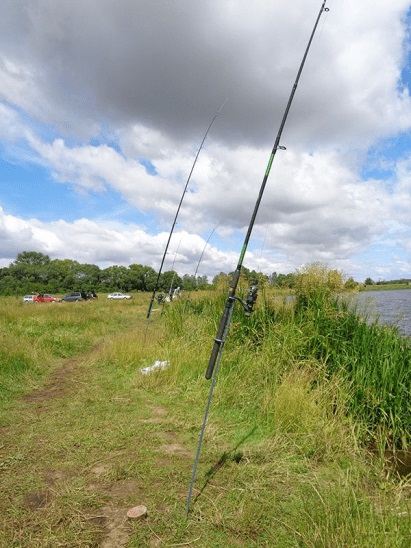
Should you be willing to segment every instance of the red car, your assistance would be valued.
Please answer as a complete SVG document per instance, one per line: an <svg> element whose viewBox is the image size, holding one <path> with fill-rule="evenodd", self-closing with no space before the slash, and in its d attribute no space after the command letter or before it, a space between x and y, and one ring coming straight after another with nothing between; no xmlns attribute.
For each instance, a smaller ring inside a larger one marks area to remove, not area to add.
<svg viewBox="0 0 411 548"><path fill-rule="evenodd" d="M33 301L37 303L50 302L52 302L53 303L58 301L59 299L51 295L46 293L47 294L43 294L35 295Z"/></svg>

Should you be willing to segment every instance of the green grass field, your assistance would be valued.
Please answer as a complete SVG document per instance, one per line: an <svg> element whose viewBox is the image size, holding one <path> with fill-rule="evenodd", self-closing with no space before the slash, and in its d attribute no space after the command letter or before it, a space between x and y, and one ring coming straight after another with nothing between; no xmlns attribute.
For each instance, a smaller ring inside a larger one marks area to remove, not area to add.
<svg viewBox="0 0 411 548"><path fill-rule="evenodd" d="M265 546L284 547L408 547L410 540L410 479L387 461L392 455L407 460L410 442L409 363L411 351L407 342L390 330L378 330L355 319L349 309L338 307L328 294L303 286L295 304L261 289L256 311L248 321L236 306L222 360L199 462L190 512L186 519L186 500L210 383L203 378L226 293L193 293L188 307L183 298L162 311L156 306L149 324L145 318L150 296L141 294L133 301L111 302L102 296L94 302L25 305L17 298L0 298L0 546L8 547L154 547L158 546L237 547ZM140 521L127 521L126 510L141 504L147 506L147 517ZM140 371L157 360L170 362L168 368L145 375Z"/></svg>

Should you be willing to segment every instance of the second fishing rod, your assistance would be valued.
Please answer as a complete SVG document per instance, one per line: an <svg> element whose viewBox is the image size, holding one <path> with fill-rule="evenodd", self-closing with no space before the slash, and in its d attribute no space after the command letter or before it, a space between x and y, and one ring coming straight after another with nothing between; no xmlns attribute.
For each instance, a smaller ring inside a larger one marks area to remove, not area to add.
<svg viewBox="0 0 411 548"><path fill-rule="evenodd" d="M177 221L184 197L187 192L188 186L197 161L208 134L214 122L229 98L226 98L219 109L215 114L204 135L194 160L181 197L177 209L173 222L163 254L160 266L154 286L146 317L148 320L150 319L154 302L156 293L158 289L163 267L170 243Z"/></svg>

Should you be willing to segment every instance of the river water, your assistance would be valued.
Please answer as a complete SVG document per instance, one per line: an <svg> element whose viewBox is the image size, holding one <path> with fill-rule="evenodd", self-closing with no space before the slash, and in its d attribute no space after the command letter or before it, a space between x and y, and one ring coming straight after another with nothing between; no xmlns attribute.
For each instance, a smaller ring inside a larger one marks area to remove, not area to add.
<svg viewBox="0 0 411 548"><path fill-rule="evenodd" d="M393 324L397 326L401 334L411 338L411 290L406 289L402 290L394 290L370 291L359 293L356 298L359 313L366 311L371 320L378 318L379 324Z"/></svg>

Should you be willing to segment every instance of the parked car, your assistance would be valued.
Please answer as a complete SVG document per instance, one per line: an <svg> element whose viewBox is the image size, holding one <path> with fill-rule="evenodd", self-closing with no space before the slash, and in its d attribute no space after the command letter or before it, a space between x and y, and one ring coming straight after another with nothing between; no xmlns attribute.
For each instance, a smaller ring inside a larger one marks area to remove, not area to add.
<svg viewBox="0 0 411 548"><path fill-rule="evenodd" d="M23 298L23 302L34 302L35 295L25 295Z"/></svg>
<svg viewBox="0 0 411 548"><path fill-rule="evenodd" d="M108 299L119 300L129 300L134 298L133 296L125 294L119 292L115 292L108 295Z"/></svg>
<svg viewBox="0 0 411 548"><path fill-rule="evenodd" d="M84 299L86 299L86 295L84 293L80 292L71 292L63 296L61 300L67 302L76 302L81 301ZM83 296L84 294L84 298Z"/></svg>
<svg viewBox="0 0 411 548"><path fill-rule="evenodd" d="M54 303L58 301L59 299L47 293L45 294L41 294L35 295L33 301L36 302L40 303L49 302Z"/></svg>

